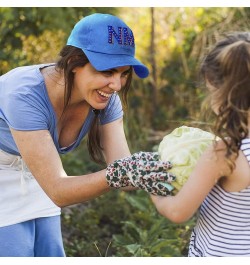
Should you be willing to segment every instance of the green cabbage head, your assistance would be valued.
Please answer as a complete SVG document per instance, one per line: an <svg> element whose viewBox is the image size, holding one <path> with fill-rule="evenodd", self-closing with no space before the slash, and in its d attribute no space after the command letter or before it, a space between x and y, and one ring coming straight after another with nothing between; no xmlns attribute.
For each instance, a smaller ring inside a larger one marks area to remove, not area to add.
<svg viewBox="0 0 250 265"><path fill-rule="evenodd" d="M215 140L215 136L213 134L198 128L183 126L175 129L170 134L166 135L160 143L158 149L159 156L162 161L169 161L173 164L173 168L169 171L173 173L176 177L175 181L171 183L171 185L166 184L164 185L175 193L179 190L187 180L194 168L196 164L198 159L208 146L212 144L213 140Z"/></svg>

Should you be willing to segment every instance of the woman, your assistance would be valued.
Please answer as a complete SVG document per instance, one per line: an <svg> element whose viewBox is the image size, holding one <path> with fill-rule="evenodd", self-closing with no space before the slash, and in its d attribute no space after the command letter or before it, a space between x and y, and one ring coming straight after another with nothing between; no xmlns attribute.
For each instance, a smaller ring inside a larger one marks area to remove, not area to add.
<svg viewBox="0 0 250 265"><path fill-rule="evenodd" d="M148 77L148 69L134 57L135 51L135 45L132 31L125 23L115 16L104 14L93 14L83 19L76 24L69 37L67 44L60 53L61 57L57 64L48 64L20 67L13 70L0 77L0 232L0 256L64 256L60 224L60 207L82 202L89 200L111 190L111 188L131 187L140 188L152 193L163 195L167 193L158 181L171 181L172 176L165 172L171 164L159 162L156 154L142 152L131 156L124 133L122 120L123 112L121 103L117 92L122 92L125 100L130 85L133 69L140 78ZM95 161L109 164L107 169L90 174L79 176L68 176L63 168L59 155L72 151L76 148L88 132L88 150Z"/></svg>

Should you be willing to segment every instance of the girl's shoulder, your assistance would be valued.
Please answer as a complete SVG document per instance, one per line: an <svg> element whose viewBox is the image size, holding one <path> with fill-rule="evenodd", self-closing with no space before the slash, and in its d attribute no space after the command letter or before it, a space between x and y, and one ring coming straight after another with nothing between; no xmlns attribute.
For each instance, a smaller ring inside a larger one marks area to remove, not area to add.
<svg viewBox="0 0 250 265"><path fill-rule="evenodd" d="M231 174L228 175L221 179L221 185L223 189L229 192L237 192L242 190L250 186L250 139L244 139L242 142L241 149L239 150L239 154L237 158L235 160L235 167Z"/></svg>

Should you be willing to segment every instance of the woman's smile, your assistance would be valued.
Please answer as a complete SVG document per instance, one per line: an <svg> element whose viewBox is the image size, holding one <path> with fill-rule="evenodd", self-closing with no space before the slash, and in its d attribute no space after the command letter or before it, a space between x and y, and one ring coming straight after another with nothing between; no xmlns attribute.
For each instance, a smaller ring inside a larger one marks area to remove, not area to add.
<svg viewBox="0 0 250 265"><path fill-rule="evenodd" d="M107 93L100 90L97 90L97 92L100 96L105 98L108 99L113 95L113 91L112 93Z"/></svg>

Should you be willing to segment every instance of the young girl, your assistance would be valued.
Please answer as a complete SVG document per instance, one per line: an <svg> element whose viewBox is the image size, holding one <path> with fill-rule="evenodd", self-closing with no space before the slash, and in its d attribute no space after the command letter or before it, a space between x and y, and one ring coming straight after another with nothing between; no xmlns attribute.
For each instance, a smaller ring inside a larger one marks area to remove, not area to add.
<svg viewBox="0 0 250 265"><path fill-rule="evenodd" d="M216 44L203 61L201 68L201 73L208 89L211 108L216 115L214 133L220 137L221 141L208 148L199 160L188 180L176 196L163 197L151 195L152 200L160 214L176 223L184 222L191 218L199 207L199 213L197 223L192 233L189 249L189 256L250 256L250 136L250 36L249 32L238 32L227 36Z"/></svg>

